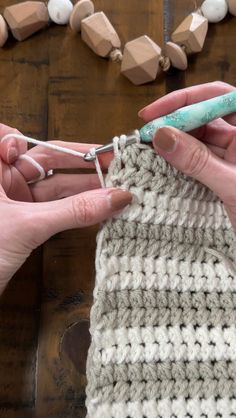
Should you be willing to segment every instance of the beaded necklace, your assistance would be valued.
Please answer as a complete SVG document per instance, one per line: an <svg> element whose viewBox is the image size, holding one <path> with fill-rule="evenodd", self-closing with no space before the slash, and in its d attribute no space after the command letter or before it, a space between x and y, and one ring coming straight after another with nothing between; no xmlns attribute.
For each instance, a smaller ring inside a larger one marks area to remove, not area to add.
<svg viewBox="0 0 236 418"><path fill-rule="evenodd" d="M185 18L183 21L171 35L171 41L166 42L162 50L147 34L126 43L122 54L120 37L103 11L94 12L94 3L90 0L79 0L74 6L70 0L49 0L48 4L38 1L28 1L7 7L0 17L0 48L7 42L9 30L18 41L23 41L36 32L46 27L52 22L61 25L69 24L73 32L81 32L81 38L99 57L109 58L113 61L121 63L121 73L135 85L139 85L153 81L159 76L162 71L168 71L171 66L181 70L186 70L188 65L188 55L200 52L203 48L208 29L208 23L217 23L224 19L228 12L236 17L236 0L205 0L201 6Z"/></svg>

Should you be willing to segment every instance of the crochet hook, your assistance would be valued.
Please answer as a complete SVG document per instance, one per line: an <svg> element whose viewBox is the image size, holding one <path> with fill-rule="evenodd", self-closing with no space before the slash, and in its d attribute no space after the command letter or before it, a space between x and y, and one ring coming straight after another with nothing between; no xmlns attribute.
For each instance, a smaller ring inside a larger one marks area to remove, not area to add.
<svg viewBox="0 0 236 418"><path fill-rule="evenodd" d="M138 130L141 142L147 143L151 142L157 130L164 126L171 126L183 131L187 132L200 127L218 118L223 117L236 111L236 90L229 93L187 106L181 108L169 114L156 119L146 124L139 131ZM102 146L95 149L95 155L114 150L113 149L113 142ZM137 142L137 135L135 134L127 135L126 146ZM87 153L83 158L87 161L92 161L96 158L94 154Z"/></svg>

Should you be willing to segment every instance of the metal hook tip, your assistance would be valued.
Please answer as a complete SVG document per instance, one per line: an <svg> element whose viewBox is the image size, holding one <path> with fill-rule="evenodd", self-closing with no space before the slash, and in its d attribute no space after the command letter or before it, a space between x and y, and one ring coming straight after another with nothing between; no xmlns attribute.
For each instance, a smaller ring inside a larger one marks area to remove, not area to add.
<svg viewBox="0 0 236 418"><path fill-rule="evenodd" d="M93 155L89 152L85 154L84 157L84 161L89 162L91 162L95 160L95 156Z"/></svg>

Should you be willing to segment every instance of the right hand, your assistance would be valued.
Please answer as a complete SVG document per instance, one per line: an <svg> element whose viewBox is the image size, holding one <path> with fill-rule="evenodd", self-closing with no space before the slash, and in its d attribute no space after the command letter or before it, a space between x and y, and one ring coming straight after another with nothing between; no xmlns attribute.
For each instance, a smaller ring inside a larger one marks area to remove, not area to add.
<svg viewBox="0 0 236 418"><path fill-rule="evenodd" d="M201 182L211 189L223 202L233 226L236 231L236 113L224 117L224 119L218 119L190 133L183 132L168 126L159 129L153 141L154 148L162 157L177 169ZM170 113L184 106L209 99L216 96L225 94L235 90L235 87L222 82L214 82L191 87L173 92L159 99L146 107L139 112L139 116L146 122Z"/></svg>

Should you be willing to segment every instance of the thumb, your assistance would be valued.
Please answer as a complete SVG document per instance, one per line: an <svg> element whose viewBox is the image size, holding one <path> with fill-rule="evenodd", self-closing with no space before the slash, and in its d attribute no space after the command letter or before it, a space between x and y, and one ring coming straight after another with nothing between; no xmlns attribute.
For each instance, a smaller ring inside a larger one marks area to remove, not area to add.
<svg viewBox="0 0 236 418"><path fill-rule="evenodd" d="M209 188L223 200L228 200L234 195L236 195L236 168L231 164L213 154L209 148L203 143L192 136L173 127L163 127L158 130L154 138L153 143L155 150L168 162L177 169L201 182Z"/></svg>
<svg viewBox="0 0 236 418"><path fill-rule="evenodd" d="M34 211L33 218L34 223L37 223L39 232L35 246L39 245L55 234L65 230L89 226L101 222L115 214L123 209L132 202L132 195L130 192L119 189L109 188L111 189L101 189L93 190L60 200L44 203L29 203L31 212Z"/></svg>

